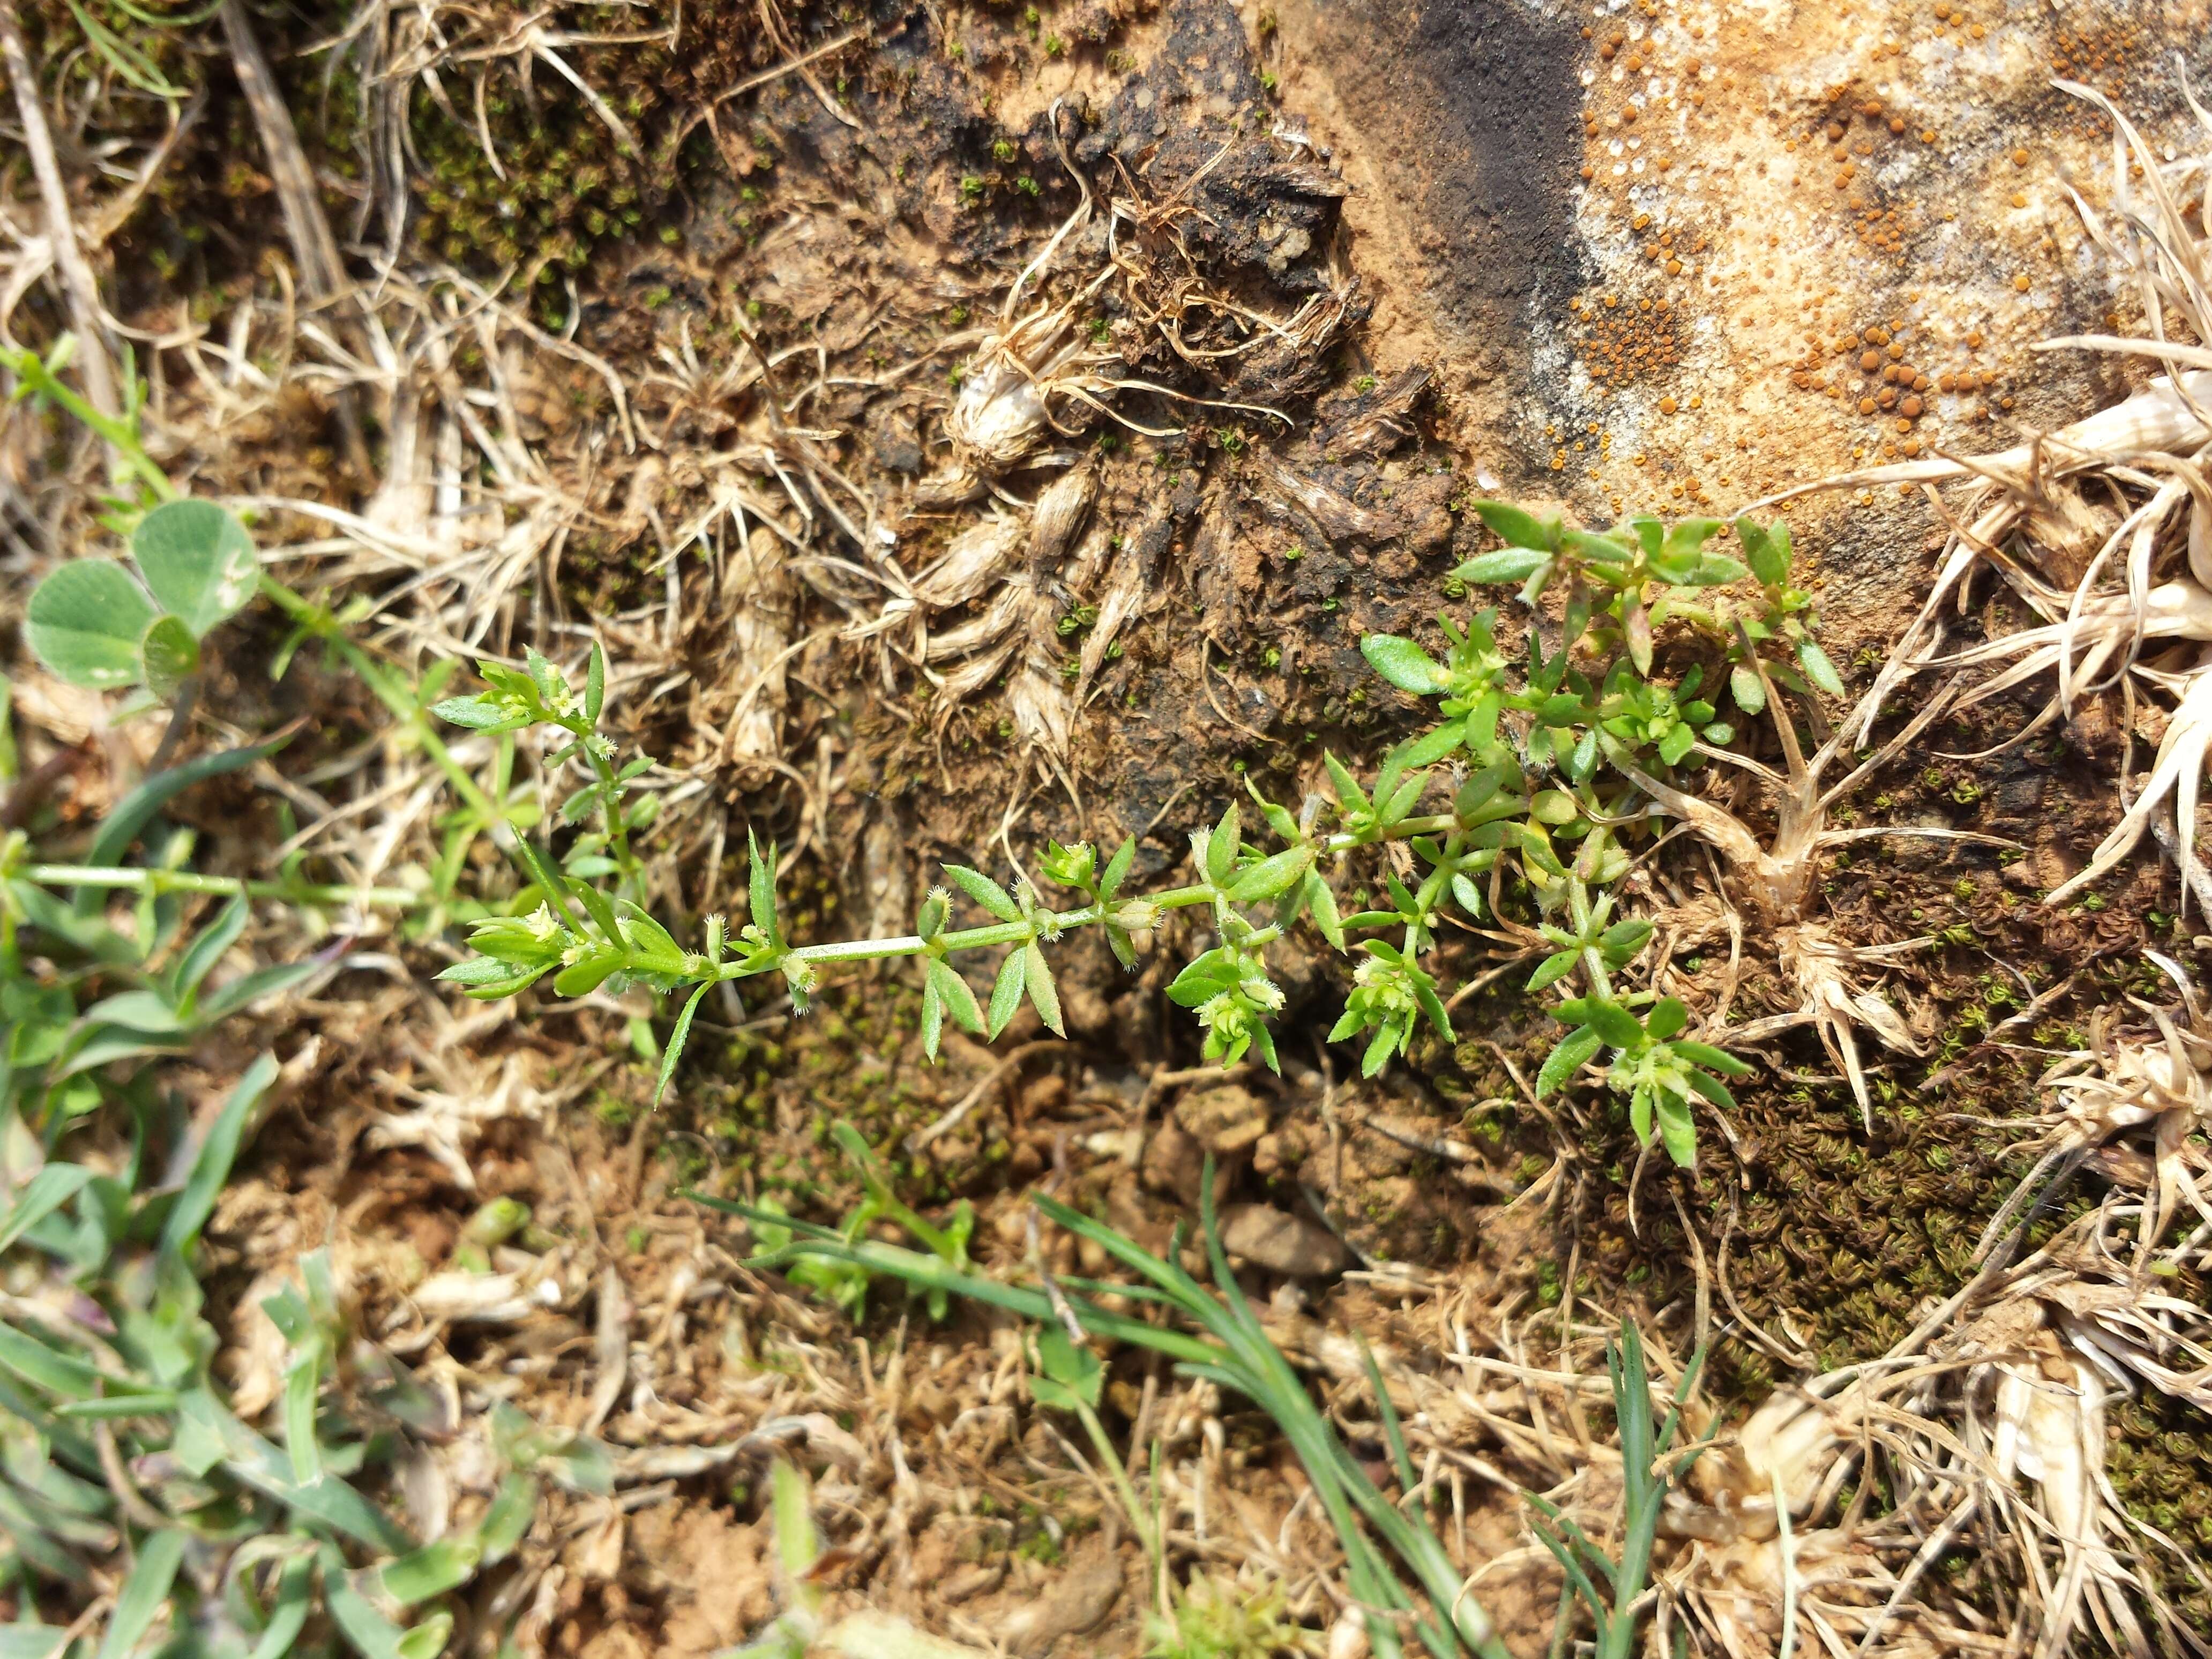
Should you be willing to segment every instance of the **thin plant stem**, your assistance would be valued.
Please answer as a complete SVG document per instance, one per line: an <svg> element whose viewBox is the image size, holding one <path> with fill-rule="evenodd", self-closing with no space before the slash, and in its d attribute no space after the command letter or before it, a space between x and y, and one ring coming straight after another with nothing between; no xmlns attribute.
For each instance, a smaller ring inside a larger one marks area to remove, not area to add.
<svg viewBox="0 0 2212 1659"><path fill-rule="evenodd" d="M22 878L42 887L98 888L149 893L157 896L169 893L195 893L315 904L351 903L384 908L415 908L430 902L429 896L403 889L245 879L187 872L125 866L106 867L49 864L27 866L18 872Z"/></svg>

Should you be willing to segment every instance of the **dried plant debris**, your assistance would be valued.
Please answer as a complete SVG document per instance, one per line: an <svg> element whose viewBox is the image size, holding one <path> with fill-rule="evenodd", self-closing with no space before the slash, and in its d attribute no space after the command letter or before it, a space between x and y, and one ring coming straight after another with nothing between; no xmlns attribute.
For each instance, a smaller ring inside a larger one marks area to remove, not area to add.
<svg viewBox="0 0 2212 1659"><path fill-rule="evenodd" d="M1807 489L1971 481L1937 575L1920 613L1875 688L1886 693L1920 667L2014 661L1967 699L1990 697L2056 669L2057 694L2022 738L2097 693L2154 691L2172 702L2150 775L2138 788L2124 781L2121 818L2085 866L2051 889L2049 902L2063 902L2118 868L2161 815L2171 820L2173 854L2184 877L2182 907L2208 886L2194 850L2197 793L2212 718L2205 685L2212 656L2212 488L2202 468L2212 435L2212 216L2202 200L2212 161L2212 116L2194 103L2199 146L2185 155L2156 152L2115 105L2095 88L2062 81L2061 88L2102 109L2114 125L2109 207L2100 213L2075 192L2074 201L2097 245L2135 289L2144 322L2141 334L2074 336L2045 342L2045 350L2087 349L2154 361L2165 371L2118 404L1999 454L1903 463L1844 475ZM1987 562L2041 623L1942 657L1944 606L1966 607L1972 574ZM1849 727L1863 739L1871 720L1870 704ZM2199 195L2194 222L2185 209L2193 191Z"/></svg>
<svg viewBox="0 0 2212 1659"><path fill-rule="evenodd" d="M368 6L319 41L278 19L39 8L0 27L27 185L0 230L10 352L1 587L27 617L0 713L0 1654L106 1659L165 1642L217 1650L960 1658L987 1652L1723 1654L2199 1651L2212 1628L2206 1121L2212 1030L2179 942L2102 1001L2051 990L1962 1053L1936 1011L2027 927L1895 927L1832 896L1856 842L1995 860L2002 837L1853 816L1936 731L2048 684L2006 749L2111 702L2146 745L2101 846L2039 884L2071 906L2160 835L2191 879L2212 694L2206 163L2116 124L2109 203L2075 202L2142 325L2049 343L2130 360L2153 379L2115 406L2001 454L1872 470L1844 482L1954 487L1954 536L1904 643L1848 694L1778 526L1632 518L1605 532L1488 499L1552 486L1478 415L1510 354L1419 361L1363 331L1393 219L1274 98L1285 20L1206 3L872 15L748 0L674 13ZM1756 1332L1729 1282L1734 1200L1772 1212L1807 1139L1835 1148L1799 1212L1929 1146L1911 1190L1963 1216L1956 1244L1877 1286L1905 1340L1816 1373L1790 1295L1832 1292L1825 1230L1765 1218ZM920 865L990 846L1017 873L947 872L990 921L960 929ZM1936 1118L2010 1146L1948 1187L1924 1131ZM2115 904L2080 983L2137 951L2140 906ZM1978 639L1954 619L1977 583L2026 624ZM1634 327L1696 350L1705 319L1663 304ZM1405 940L1338 965L1314 944L1350 927ZM1957 1097L1896 1088L1938 1045ZM988 1000L951 956L992 951ZM759 1000L775 974L811 1014Z"/></svg>

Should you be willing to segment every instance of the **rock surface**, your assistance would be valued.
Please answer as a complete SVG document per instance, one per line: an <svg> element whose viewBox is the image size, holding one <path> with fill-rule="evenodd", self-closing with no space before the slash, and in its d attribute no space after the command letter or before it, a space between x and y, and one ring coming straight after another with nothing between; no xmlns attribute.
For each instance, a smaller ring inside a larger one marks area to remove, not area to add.
<svg viewBox="0 0 2212 1659"><path fill-rule="evenodd" d="M1319 1277L1339 1272L1350 1264L1351 1255L1340 1241L1319 1223L1266 1205L1250 1203L1231 1206L1220 1216L1220 1237L1225 1251L1265 1270L1293 1277Z"/></svg>

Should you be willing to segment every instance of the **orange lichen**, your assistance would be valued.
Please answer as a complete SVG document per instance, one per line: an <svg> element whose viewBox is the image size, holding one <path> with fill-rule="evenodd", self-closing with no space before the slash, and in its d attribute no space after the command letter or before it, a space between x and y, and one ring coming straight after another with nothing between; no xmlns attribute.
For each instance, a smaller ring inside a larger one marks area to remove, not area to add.
<svg viewBox="0 0 2212 1659"><path fill-rule="evenodd" d="M1586 306L1581 308L1583 325L1575 337L1578 356L1592 381L1601 387L1617 390L1656 374L1667 372L1679 366L1682 348L1671 302L1646 297L1633 308L1617 310L1617 296L1604 295L1606 309L1594 313Z"/></svg>

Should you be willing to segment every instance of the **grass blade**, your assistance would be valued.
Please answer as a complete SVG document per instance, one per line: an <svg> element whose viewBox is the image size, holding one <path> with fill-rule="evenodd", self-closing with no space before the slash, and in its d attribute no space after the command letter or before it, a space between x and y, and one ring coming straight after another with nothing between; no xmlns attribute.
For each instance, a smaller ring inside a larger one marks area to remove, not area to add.
<svg viewBox="0 0 2212 1659"><path fill-rule="evenodd" d="M132 1652L152 1626L163 1602L167 1599L179 1568L188 1534L179 1528L166 1528L149 1534L139 1546L137 1558L118 1595L96 1659L122 1659Z"/></svg>
<svg viewBox="0 0 2212 1659"><path fill-rule="evenodd" d="M75 1164L61 1164L45 1166L26 1183L0 1223L0 1254L12 1247L31 1228L76 1195L94 1172L88 1167Z"/></svg>
<svg viewBox="0 0 2212 1659"><path fill-rule="evenodd" d="M181 1260L191 1248L209 1218L240 1148L251 1111L277 1076L278 1067L273 1056L264 1053L256 1060L235 1085L198 1151L183 1190L165 1220L159 1247L161 1254Z"/></svg>

